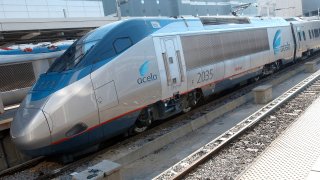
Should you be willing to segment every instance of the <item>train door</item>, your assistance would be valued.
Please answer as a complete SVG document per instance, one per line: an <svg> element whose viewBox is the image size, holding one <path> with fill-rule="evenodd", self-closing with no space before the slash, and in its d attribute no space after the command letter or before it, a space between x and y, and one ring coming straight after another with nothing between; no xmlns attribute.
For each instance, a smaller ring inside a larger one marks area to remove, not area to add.
<svg viewBox="0 0 320 180"><path fill-rule="evenodd" d="M119 103L118 96L116 90L116 86L115 81L111 78L109 77L113 77L109 74L105 68L100 68L97 70L95 70L91 72L91 78L96 101L97 105L100 122L100 124L102 124L108 120L112 119L115 116L119 114L115 113L112 112L116 112L116 110L111 110L111 109L116 107ZM116 126L114 123L118 123L120 121L114 121L113 123L113 129L108 126L104 126L104 128L98 133L101 133L106 137L117 133L122 126L118 124ZM98 65L100 64L94 64L92 69L97 69Z"/></svg>
<svg viewBox="0 0 320 180"><path fill-rule="evenodd" d="M294 55L293 59L296 60L297 56L297 47L298 49L297 44L297 39L296 34L294 29L294 25L291 23L290 22L292 36L294 44Z"/></svg>
<svg viewBox="0 0 320 180"><path fill-rule="evenodd" d="M166 96L172 96L173 94L182 93L180 92L184 89L183 87L185 83L185 73L183 67L181 53L181 49L179 45L176 37L165 37L160 39L161 49L161 54L165 71L166 77L166 81L165 86Z"/></svg>
<svg viewBox="0 0 320 180"><path fill-rule="evenodd" d="M294 53L295 59L300 58L302 57L303 47L302 41L303 37L303 32L302 34L301 28L299 24L298 25L296 24L291 23L291 29L294 42Z"/></svg>
<svg viewBox="0 0 320 180"><path fill-rule="evenodd" d="M302 55L302 50L303 52L302 45L302 36L301 27L297 26L296 28L297 32L297 41L296 39L297 47L297 54L301 54L299 57L303 56Z"/></svg>

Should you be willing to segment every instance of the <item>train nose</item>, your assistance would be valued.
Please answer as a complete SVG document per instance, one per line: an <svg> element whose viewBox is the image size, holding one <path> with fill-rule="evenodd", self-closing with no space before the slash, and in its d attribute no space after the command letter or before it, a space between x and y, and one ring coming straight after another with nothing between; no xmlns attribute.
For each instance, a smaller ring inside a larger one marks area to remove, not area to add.
<svg viewBox="0 0 320 180"><path fill-rule="evenodd" d="M45 147L51 144L51 137L49 128L46 117L41 109L20 108L16 114L11 124L10 132L13 141L20 150L25 151L31 151Z"/></svg>

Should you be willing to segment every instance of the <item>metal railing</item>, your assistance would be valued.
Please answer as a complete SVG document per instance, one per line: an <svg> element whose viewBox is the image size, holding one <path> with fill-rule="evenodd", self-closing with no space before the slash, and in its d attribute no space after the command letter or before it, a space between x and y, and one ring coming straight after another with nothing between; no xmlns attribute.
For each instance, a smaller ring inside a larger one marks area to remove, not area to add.
<svg viewBox="0 0 320 180"><path fill-rule="evenodd" d="M4 112L5 107L8 106L20 103L28 92L30 88L35 82L40 75L41 74L47 71L47 70L54 60L55 59L60 56L63 52L62 51L58 53L55 53L49 57L40 56L31 58L27 57L24 59L20 57L16 57L12 56L12 58L8 56L4 56L0 57L0 114Z"/></svg>

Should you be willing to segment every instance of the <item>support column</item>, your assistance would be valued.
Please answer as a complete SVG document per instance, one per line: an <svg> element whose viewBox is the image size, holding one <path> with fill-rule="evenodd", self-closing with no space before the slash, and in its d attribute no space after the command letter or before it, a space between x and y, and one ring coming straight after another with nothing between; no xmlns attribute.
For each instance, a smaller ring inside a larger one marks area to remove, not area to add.
<svg viewBox="0 0 320 180"><path fill-rule="evenodd" d="M4 106L1 94L1 91L0 94L0 114L3 114L4 112Z"/></svg>
<svg viewBox="0 0 320 180"><path fill-rule="evenodd" d="M259 86L253 89L254 99L256 104L266 104L270 102L271 100L272 102L272 86L270 85L262 85L264 86Z"/></svg>
<svg viewBox="0 0 320 180"><path fill-rule="evenodd" d="M305 63L305 72L308 73L315 73L317 70L317 66L316 62L309 62Z"/></svg>
<svg viewBox="0 0 320 180"><path fill-rule="evenodd" d="M49 60L45 59L47 60L39 60L32 62L34 73L36 80L40 77L39 76L47 71L49 67Z"/></svg>

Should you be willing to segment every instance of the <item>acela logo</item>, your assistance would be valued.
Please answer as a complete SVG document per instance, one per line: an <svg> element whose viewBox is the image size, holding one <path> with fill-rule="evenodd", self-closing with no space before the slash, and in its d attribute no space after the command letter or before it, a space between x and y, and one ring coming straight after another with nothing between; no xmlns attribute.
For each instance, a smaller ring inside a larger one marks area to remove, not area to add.
<svg viewBox="0 0 320 180"><path fill-rule="evenodd" d="M149 61L146 61L140 66L139 71L141 76L144 76L149 70Z"/></svg>
<svg viewBox="0 0 320 180"><path fill-rule="evenodd" d="M147 75L149 71L149 66L150 62L148 61L146 61L140 66L139 71L141 77L137 79L137 83L139 84L146 83L152 81L157 80L157 75L155 75L151 73L148 75Z"/></svg>
<svg viewBox="0 0 320 180"><path fill-rule="evenodd" d="M273 44L274 53L275 55L279 53L281 48L280 49L281 45L281 30L278 30L275 35L274 37Z"/></svg>
<svg viewBox="0 0 320 180"><path fill-rule="evenodd" d="M281 30L278 30L275 35L274 37L273 44L274 54L276 55L280 53L280 52L284 52L290 50L290 44L291 43L287 42L282 45L281 45L282 43Z"/></svg>

